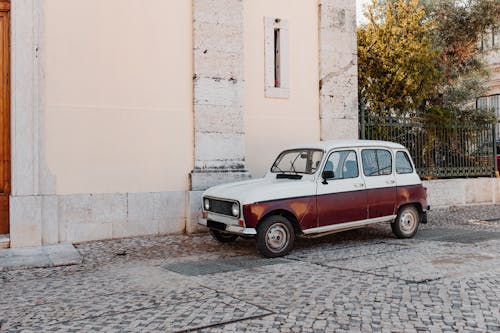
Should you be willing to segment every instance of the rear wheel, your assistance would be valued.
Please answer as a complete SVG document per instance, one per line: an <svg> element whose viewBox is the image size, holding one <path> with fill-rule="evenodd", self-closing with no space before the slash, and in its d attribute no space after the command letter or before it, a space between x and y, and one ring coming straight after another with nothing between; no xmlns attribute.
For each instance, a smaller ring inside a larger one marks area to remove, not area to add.
<svg viewBox="0 0 500 333"><path fill-rule="evenodd" d="M213 229L210 229L210 232L213 237L213 238L222 243L227 243L234 242L238 237L238 235L228 233Z"/></svg>
<svg viewBox="0 0 500 333"><path fill-rule="evenodd" d="M411 238L417 233L421 218L421 215L418 209L414 206L403 206L399 211L397 217L395 221L391 223L391 228L394 234L399 238Z"/></svg>
<svg viewBox="0 0 500 333"><path fill-rule="evenodd" d="M294 229L292 223L285 217L278 215L274 215L266 218L262 221L258 228L257 235L257 250L264 256L270 258L278 257L286 255L293 248L295 237Z"/></svg>

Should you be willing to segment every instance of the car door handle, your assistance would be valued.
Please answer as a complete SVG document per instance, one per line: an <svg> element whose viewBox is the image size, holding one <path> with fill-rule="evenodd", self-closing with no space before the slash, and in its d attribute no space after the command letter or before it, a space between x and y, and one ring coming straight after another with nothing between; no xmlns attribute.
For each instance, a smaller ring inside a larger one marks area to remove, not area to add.
<svg viewBox="0 0 500 333"><path fill-rule="evenodd" d="M394 184L395 182L395 180L389 180L385 182L388 184Z"/></svg>
<svg viewBox="0 0 500 333"><path fill-rule="evenodd" d="M365 186L364 183L360 183L352 185L356 188L363 188Z"/></svg>

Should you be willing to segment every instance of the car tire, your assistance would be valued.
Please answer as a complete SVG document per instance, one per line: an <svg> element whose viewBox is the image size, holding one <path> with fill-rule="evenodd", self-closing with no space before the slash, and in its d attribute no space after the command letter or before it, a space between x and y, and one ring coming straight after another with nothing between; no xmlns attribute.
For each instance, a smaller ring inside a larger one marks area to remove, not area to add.
<svg viewBox="0 0 500 333"><path fill-rule="evenodd" d="M235 241L238 237L238 235L228 233L213 229L210 229L210 234L211 232L212 237L221 243L230 243Z"/></svg>
<svg viewBox="0 0 500 333"><path fill-rule="evenodd" d="M421 215L418 209L412 205L400 207L397 217L395 221L391 223L391 228L394 234L399 238L411 238L417 233L418 229L421 219Z"/></svg>
<svg viewBox="0 0 500 333"><path fill-rule="evenodd" d="M259 224L257 232L257 249L264 257L271 258L280 257L288 254L294 245L295 237L295 233L293 225L286 217L279 215L273 215L266 218Z"/></svg>

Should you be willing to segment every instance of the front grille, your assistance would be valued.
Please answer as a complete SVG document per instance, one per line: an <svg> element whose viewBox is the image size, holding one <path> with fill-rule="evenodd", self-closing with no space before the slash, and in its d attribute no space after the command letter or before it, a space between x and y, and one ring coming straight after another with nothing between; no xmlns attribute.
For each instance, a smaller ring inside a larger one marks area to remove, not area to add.
<svg viewBox="0 0 500 333"><path fill-rule="evenodd" d="M224 215L233 216L232 213L232 206L234 202L220 200L214 199L209 198L210 208L208 211L219 214Z"/></svg>

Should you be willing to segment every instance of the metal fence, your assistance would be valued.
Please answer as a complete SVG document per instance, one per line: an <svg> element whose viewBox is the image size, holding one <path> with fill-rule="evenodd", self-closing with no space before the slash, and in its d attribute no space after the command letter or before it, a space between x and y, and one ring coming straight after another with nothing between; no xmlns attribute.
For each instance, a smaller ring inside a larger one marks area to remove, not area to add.
<svg viewBox="0 0 500 333"><path fill-rule="evenodd" d="M407 147L412 156L419 174L423 178L451 178L489 176L495 176L496 166L496 126L492 124L472 124L458 123L447 125L427 122L417 117L385 117L369 114L360 113L360 139L385 140L399 143Z"/></svg>

